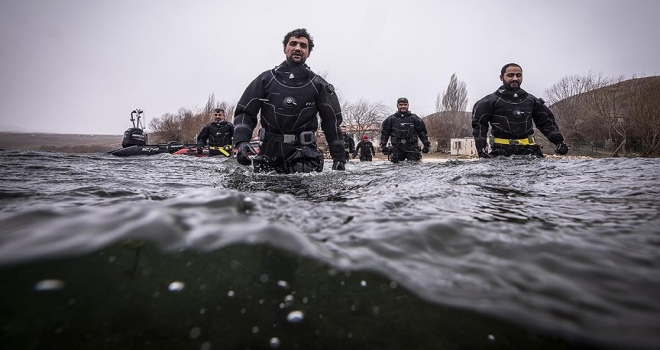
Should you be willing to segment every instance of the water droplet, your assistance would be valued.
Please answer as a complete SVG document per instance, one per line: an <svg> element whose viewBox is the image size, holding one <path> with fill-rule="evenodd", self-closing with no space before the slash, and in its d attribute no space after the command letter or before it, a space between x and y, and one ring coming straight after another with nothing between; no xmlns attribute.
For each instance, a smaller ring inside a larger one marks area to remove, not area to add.
<svg viewBox="0 0 660 350"><path fill-rule="evenodd" d="M110 256L108 259L109 262L112 263L116 261L116 257L114 256Z"/></svg>
<svg viewBox="0 0 660 350"><path fill-rule="evenodd" d="M281 280L280 279L277 283L278 286L284 288L289 288L289 284L285 281Z"/></svg>
<svg viewBox="0 0 660 350"><path fill-rule="evenodd" d="M495 340L495 337L492 335L488 335L488 340L493 341Z"/></svg>
<svg viewBox="0 0 660 350"><path fill-rule="evenodd" d="M293 305L295 299L294 299L293 295L287 295L286 297L285 295L284 302L285 306L289 306Z"/></svg>
<svg viewBox="0 0 660 350"><path fill-rule="evenodd" d="M235 269L239 267L240 263L238 261L234 260L233 259L230 263L230 267L233 269Z"/></svg>
<svg viewBox="0 0 660 350"><path fill-rule="evenodd" d="M56 291L60 290L64 287L65 283L63 281L55 279L46 279L48 280L43 280L36 283L34 287L35 291Z"/></svg>
<svg viewBox="0 0 660 350"><path fill-rule="evenodd" d="M256 326L252 328L252 332L253 334L257 334L259 331L259 327Z"/></svg>
<svg viewBox="0 0 660 350"><path fill-rule="evenodd" d="M191 339L197 339L201 334L201 329L199 327L195 327L191 329L190 334Z"/></svg>
<svg viewBox="0 0 660 350"><path fill-rule="evenodd" d="M398 286L397 282L393 281L391 281L389 285L391 289L396 289Z"/></svg>
<svg viewBox="0 0 660 350"><path fill-rule="evenodd" d="M205 342L201 345L200 350L210 350L211 348L211 343L209 342Z"/></svg>
<svg viewBox="0 0 660 350"><path fill-rule="evenodd" d="M77 300L75 299L69 299L68 301L68 305L71 306L75 305L77 302Z"/></svg>
<svg viewBox="0 0 660 350"><path fill-rule="evenodd" d="M206 313L206 309L204 308L203 307L200 311L200 314L205 314Z"/></svg>
<svg viewBox="0 0 660 350"><path fill-rule="evenodd" d="M373 313L374 315L378 315L380 311L380 308L378 306L374 306L373 309Z"/></svg>
<svg viewBox="0 0 660 350"><path fill-rule="evenodd" d="M235 292L231 290L229 292L228 290L227 296L232 297L235 295Z"/></svg>
<svg viewBox="0 0 660 350"><path fill-rule="evenodd" d="M367 282L363 280L360 282L360 284L362 287L366 287L367 286Z"/></svg>
<svg viewBox="0 0 660 350"><path fill-rule="evenodd" d="M259 299L258 303L260 304L264 304L265 300L263 299Z"/></svg>
<svg viewBox="0 0 660 350"><path fill-rule="evenodd" d="M275 337L274 337L269 340L269 344L271 347L272 348L278 348L280 346L280 342L279 338Z"/></svg>
<svg viewBox="0 0 660 350"><path fill-rule="evenodd" d="M171 292L179 292L183 290L185 286L186 285L182 282L178 281L174 281L169 284L168 289Z"/></svg>
<svg viewBox="0 0 660 350"><path fill-rule="evenodd" d="M304 318L304 314L300 311L291 311L287 316L287 321L291 323L297 323L301 322Z"/></svg>
<svg viewBox="0 0 660 350"><path fill-rule="evenodd" d="M309 300L308 299L307 297L304 297L302 301L304 303L302 304L307 304Z"/></svg>
<svg viewBox="0 0 660 350"><path fill-rule="evenodd" d="M264 283L268 282L269 278L270 277L266 274L261 274L259 278L262 283Z"/></svg>

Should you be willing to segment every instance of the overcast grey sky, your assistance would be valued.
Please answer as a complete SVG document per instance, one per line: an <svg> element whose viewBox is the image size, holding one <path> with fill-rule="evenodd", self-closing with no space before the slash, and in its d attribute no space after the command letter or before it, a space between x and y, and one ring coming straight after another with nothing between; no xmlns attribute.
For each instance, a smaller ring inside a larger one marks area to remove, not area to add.
<svg viewBox="0 0 660 350"><path fill-rule="evenodd" d="M200 108L212 92L216 99L236 103L250 80L284 60L281 41L288 31L304 26L311 32L316 45L307 62L316 73L325 72L344 100L382 101L394 111L397 97L408 96L412 111L422 117L433 112L437 94L446 89L452 72L467 85L470 110L473 103L499 86L499 68L508 62L518 62L524 69L523 89L542 98L545 90L564 76L593 72L611 76L647 76L660 74L660 0L538 0L504 1L478 0L318 0L304 1L278 0L0 0L0 130L39 132L97 134L122 134L130 125L130 112L137 108L144 110L147 121L182 108Z"/></svg>

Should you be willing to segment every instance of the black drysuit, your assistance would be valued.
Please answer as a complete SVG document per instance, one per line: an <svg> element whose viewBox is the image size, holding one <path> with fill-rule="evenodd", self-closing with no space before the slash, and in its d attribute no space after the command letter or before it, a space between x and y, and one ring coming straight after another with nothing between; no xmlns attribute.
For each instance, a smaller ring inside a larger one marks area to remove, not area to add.
<svg viewBox="0 0 660 350"><path fill-rule="evenodd" d="M359 152L360 154L360 161L372 161L372 156L375 155L375 149L371 141L367 140L362 140L364 141L359 142L356 147L353 156L354 158Z"/></svg>
<svg viewBox="0 0 660 350"><path fill-rule="evenodd" d="M258 155L252 160L256 171L275 171L281 173L323 171L323 154L317 147L315 134L319 126L319 118L332 158L337 161L345 162L344 147L340 125L342 121L341 108L333 86L310 70L307 65L289 66L286 61L273 69L264 72L252 81L243 94L236 108L234 121L235 125L234 145L249 141L259 120L262 129L260 133L262 144Z"/></svg>
<svg viewBox="0 0 660 350"><path fill-rule="evenodd" d="M347 162L349 159L351 153L352 155L355 151L355 143L353 139L349 134L345 133L343 133L343 139L345 150L345 155Z"/></svg>
<svg viewBox="0 0 660 350"><path fill-rule="evenodd" d="M490 125L493 138L511 140L509 144L502 144L494 143L492 147L491 156L532 155L543 157L540 146L536 145L520 145L514 140L529 139L534 135L534 126L553 143L557 145L565 140L559 130L552 112L544 103L542 99L537 98L522 89L516 89L508 90L502 85L498 90L477 102L474 106L472 114L472 122L473 134L478 153L482 156L486 155L487 137Z"/></svg>
<svg viewBox="0 0 660 350"><path fill-rule="evenodd" d="M380 145L381 149L385 149L389 138L393 149L390 155L390 161L394 163L405 160L421 161L421 150L418 144L418 137L426 148L430 147L430 143L427 135L427 131L424 122L418 116L407 111L408 112L398 112L388 117L382 124L382 128Z"/></svg>
<svg viewBox="0 0 660 350"><path fill-rule="evenodd" d="M232 139L234 132L234 127L230 122L224 121L215 121L205 126L198 135L197 140L197 147L202 149L208 139L209 146L209 156L224 154L231 151ZM225 152L221 152L218 148L223 147L225 148Z"/></svg>

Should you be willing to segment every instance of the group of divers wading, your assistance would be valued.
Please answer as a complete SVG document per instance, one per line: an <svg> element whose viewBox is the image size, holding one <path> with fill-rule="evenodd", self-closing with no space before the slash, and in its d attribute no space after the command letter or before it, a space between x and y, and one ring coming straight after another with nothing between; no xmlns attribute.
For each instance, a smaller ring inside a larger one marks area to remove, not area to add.
<svg viewBox="0 0 660 350"><path fill-rule="evenodd" d="M133 155L129 148L156 152L204 154L208 142L208 156L233 156L241 165L252 166L256 172L298 173L321 172L324 165L324 153L317 145L317 132L320 124L332 162L332 170L345 170L345 164L351 156L355 158L359 154L360 161L370 161L377 151L367 135L356 145L342 124L341 108L334 87L304 64L314 47L314 41L305 28L288 32L282 41L285 61L274 68L261 73L246 88L236 107L233 124L226 120L225 110L214 109L214 121L204 127L198 135L196 144L191 147L175 142L153 146L146 145L139 118L142 111L136 110L139 122L125 132L121 149L110 152L117 155ZM517 155L543 156L541 148L534 140L534 126L556 147L555 154L564 155L569 151L551 110L541 100L521 89L523 75L521 65L510 63L503 66L500 73L501 86L493 93L484 97L474 105L471 124L478 156L482 158ZM382 122L379 148L394 164L403 161L420 161L423 153L429 153L430 145L425 124L421 118L410 112L408 98L402 97L397 100L397 111ZM258 142L253 142L253 133L259 124ZM492 143L487 142L489 131L492 136Z"/></svg>

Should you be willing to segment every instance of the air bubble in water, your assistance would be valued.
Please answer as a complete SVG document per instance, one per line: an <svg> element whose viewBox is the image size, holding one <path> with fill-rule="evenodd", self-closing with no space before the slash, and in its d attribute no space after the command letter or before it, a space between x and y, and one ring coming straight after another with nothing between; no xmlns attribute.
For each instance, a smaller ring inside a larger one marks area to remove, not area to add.
<svg viewBox="0 0 660 350"><path fill-rule="evenodd" d="M278 348L280 346L280 342L279 338L275 337L272 337L269 341L269 346L270 344L271 348Z"/></svg>
<svg viewBox="0 0 660 350"><path fill-rule="evenodd" d="M56 291L61 290L64 286L65 285L63 281L55 279L46 279L48 280L43 280L37 283L34 287L35 291Z"/></svg>
<svg viewBox="0 0 660 350"><path fill-rule="evenodd" d="M301 322L304 318L304 314L300 311L291 311L287 316L287 321L291 323L297 323Z"/></svg>
<svg viewBox="0 0 660 350"><path fill-rule="evenodd" d="M182 282L178 281L174 281L169 284L168 289L171 292L179 292L183 290L185 286L186 285Z"/></svg>
<svg viewBox="0 0 660 350"><path fill-rule="evenodd" d="M191 329L190 334L191 339L197 339L201 334L201 329L198 327L194 327L196 328Z"/></svg>

